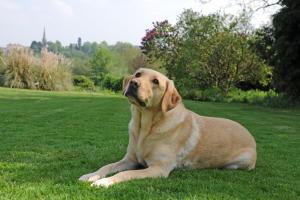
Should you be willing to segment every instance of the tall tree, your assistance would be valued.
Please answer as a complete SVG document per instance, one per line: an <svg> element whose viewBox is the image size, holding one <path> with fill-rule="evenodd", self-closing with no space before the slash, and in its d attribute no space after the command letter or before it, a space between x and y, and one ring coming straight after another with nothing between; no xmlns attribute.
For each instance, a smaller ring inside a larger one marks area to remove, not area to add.
<svg viewBox="0 0 300 200"><path fill-rule="evenodd" d="M39 54L40 53L43 46L44 45L40 42L34 41L33 40L30 46L31 49L33 50L34 54Z"/></svg>
<svg viewBox="0 0 300 200"><path fill-rule="evenodd" d="M166 21L154 23L154 28L146 32L146 36L143 39L141 48L146 55L152 60L160 60L163 66L167 71L169 76L176 79L182 87L189 88L203 89L213 87L219 87L225 94L233 86L242 81L264 82L268 81L267 76L270 72L270 68L253 52L249 46L245 19L240 20L239 18L231 20L226 16L217 15L217 14L205 16L191 10L186 10L180 16L178 21L174 27Z"/></svg>
<svg viewBox="0 0 300 200"><path fill-rule="evenodd" d="M103 73L107 73L107 68L108 66L111 62L111 52L107 49L102 47L101 46L93 56L90 62L92 69L92 73L95 75L102 75Z"/></svg>
<svg viewBox="0 0 300 200"><path fill-rule="evenodd" d="M80 50L81 50L82 44L82 40L80 36L77 41L77 49Z"/></svg>
<svg viewBox="0 0 300 200"><path fill-rule="evenodd" d="M62 45L60 41L56 41L55 43L50 41L48 42L47 43L49 52L50 51L56 53L62 53L62 49L63 49Z"/></svg>
<svg viewBox="0 0 300 200"><path fill-rule="evenodd" d="M137 70L137 69L142 68L150 67L149 62L148 64L147 58L144 54L140 53L140 54L135 57L135 58L131 60L130 67L128 68L128 72L131 73L132 73Z"/></svg>
<svg viewBox="0 0 300 200"><path fill-rule="evenodd" d="M275 84L278 90L285 92L291 96L296 98L300 98L300 0L282 0L281 5L283 6L279 12L275 15L273 21L275 41L276 57L275 56L276 61L274 75L275 80Z"/></svg>
<svg viewBox="0 0 300 200"><path fill-rule="evenodd" d="M254 34L252 34L252 37L250 41L250 45L256 53L259 56L266 61L268 65L273 66L274 66L275 62L274 59L275 51L274 47L275 39L273 35L273 33L274 31L272 26L270 25L266 25L264 26L259 28L255 30Z"/></svg>

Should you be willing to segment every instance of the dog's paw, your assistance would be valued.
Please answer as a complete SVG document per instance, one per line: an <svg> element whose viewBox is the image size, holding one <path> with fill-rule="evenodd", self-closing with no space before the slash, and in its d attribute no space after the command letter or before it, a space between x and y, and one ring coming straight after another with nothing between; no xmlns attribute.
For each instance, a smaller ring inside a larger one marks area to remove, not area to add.
<svg viewBox="0 0 300 200"><path fill-rule="evenodd" d="M80 177L79 180L82 181L93 182L101 178L101 176L95 173L89 173L91 174L87 174Z"/></svg>
<svg viewBox="0 0 300 200"><path fill-rule="evenodd" d="M91 184L91 186L96 186L100 187L99 186L107 188L108 187L112 185L113 185L113 180L112 182L111 178L104 178L100 179Z"/></svg>

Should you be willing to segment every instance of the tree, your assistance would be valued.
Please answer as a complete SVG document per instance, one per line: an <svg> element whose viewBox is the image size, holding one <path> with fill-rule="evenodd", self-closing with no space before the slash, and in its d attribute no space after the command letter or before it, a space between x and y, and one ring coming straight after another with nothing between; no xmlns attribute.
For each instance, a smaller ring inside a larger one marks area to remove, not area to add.
<svg viewBox="0 0 300 200"><path fill-rule="evenodd" d="M143 53L149 58L149 62L153 63L157 62L161 63L162 67L167 68L173 64L173 58L178 55L179 40L178 35L176 28L171 25L166 19L165 21L153 23L154 28L150 29L147 29L145 35L142 39L140 48L141 48L142 53ZM170 76L173 74L169 73L168 75ZM168 73L169 72L171 71L167 69Z"/></svg>
<svg viewBox="0 0 300 200"><path fill-rule="evenodd" d="M84 42L81 49L85 54L90 54L91 50L91 43L89 42Z"/></svg>
<svg viewBox="0 0 300 200"><path fill-rule="evenodd" d="M77 50L81 50L82 44L82 40L80 36L77 41L77 47L76 45L77 49Z"/></svg>
<svg viewBox="0 0 300 200"><path fill-rule="evenodd" d="M138 55L133 59L132 60L129 69L128 67L128 72L131 73L135 72L137 69L142 68L148 68L150 67L148 62L147 59L147 57L143 54L141 53Z"/></svg>
<svg viewBox="0 0 300 200"><path fill-rule="evenodd" d="M233 86L242 81L267 82L270 69L250 48L245 24L246 20L237 18L230 19L228 16L223 16L216 14L205 16L191 10L186 10L180 16L178 21L175 26L172 26L166 21L154 23L154 28L146 32L146 36L143 38L141 47L143 51L152 61L160 60L163 66L167 71L169 76L175 79L180 87L189 88L204 89L212 87L219 87L225 94Z"/></svg>
<svg viewBox="0 0 300 200"><path fill-rule="evenodd" d="M72 71L74 75L81 75L90 76L91 72L91 68L90 64L89 57L85 56L80 56L82 57L77 56L72 58Z"/></svg>
<svg viewBox="0 0 300 200"><path fill-rule="evenodd" d="M40 54L41 50L42 50L43 44L41 42L33 41L32 42L30 46L31 49L33 50L34 54Z"/></svg>
<svg viewBox="0 0 300 200"><path fill-rule="evenodd" d="M62 45L60 41L57 41L54 43L50 41L48 41L47 44L48 48L47 49L52 52L57 53L62 53L62 49L63 49Z"/></svg>
<svg viewBox="0 0 300 200"><path fill-rule="evenodd" d="M275 39L273 35L273 33L274 31L272 26L264 26L255 30L254 34L252 34L249 42L251 47L256 53L257 55L267 62L268 65L273 66L274 66L275 58L274 60L275 51L274 47Z"/></svg>
<svg viewBox="0 0 300 200"><path fill-rule="evenodd" d="M101 46L93 56L91 59L90 63L92 68L92 73L95 75L102 75L103 73L107 73L107 69L108 65L112 62L111 57L111 52L107 49L102 47Z"/></svg>
<svg viewBox="0 0 300 200"><path fill-rule="evenodd" d="M274 45L275 39L273 35L273 30L272 26L268 25L269 26L265 25L257 29L252 33L248 35L248 41L250 49L262 60L266 62L264 63L269 66L273 69L274 69L275 59L274 60L275 50ZM258 82L250 81L241 81L241 82L237 84L237 87L243 90L258 89L267 91L274 88L272 82L268 82L270 83L265 82L262 84ZM271 73L269 73L268 81L269 80L271 80Z"/></svg>
<svg viewBox="0 0 300 200"><path fill-rule="evenodd" d="M112 53L113 57L113 60L112 65L109 69L113 74L119 76L123 76L128 73L128 69L132 69L133 60L138 56L142 53L141 52L139 48L129 43L123 42L117 42L116 44L111 46L110 49Z"/></svg>
<svg viewBox="0 0 300 200"><path fill-rule="evenodd" d="M300 2L292 0L282 0L281 5L283 6L279 12L274 16L273 21L276 53L275 56L276 61L274 73L275 84L276 88L280 91L285 92L292 97L296 98L300 98L300 26L299 28L300 20Z"/></svg>
<svg viewBox="0 0 300 200"><path fill-rule="evenodd" d="M2 50L0 48L0 67L4 65L3 54Z"/></svg>
<svg viewBox="0 0 300 200"><path fill-rule="evenodd" d="M92 42L85 42L82 47L82 51L86 54L90 55L90 56L95 54L98 49L99 45L95 42L91 43Z"/></svg>

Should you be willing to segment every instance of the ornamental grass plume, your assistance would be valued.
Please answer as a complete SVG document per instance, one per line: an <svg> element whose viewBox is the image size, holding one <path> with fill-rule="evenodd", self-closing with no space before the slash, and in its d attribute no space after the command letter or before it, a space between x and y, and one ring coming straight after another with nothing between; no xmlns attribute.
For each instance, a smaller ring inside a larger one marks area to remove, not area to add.
<svg viewBox="0 0 300 200"><path fill-rule="evenodd" d="M10 45L7 49L4 55L4 85L8 87L15 88L39 89L46 90L56 90L60 91L72 89L72 85L71 62L61 55L56 54L49 52L46 48L42 49L40 57L35 57L30 49L19 45Z"/></svg>
<svg viewBox="0 0 300 200"><path fill-rule="evenodd" d="M36 63L36 59L33 55L31 50L18 45L10 45L7 50L4 56L4 64L5 68L4 77L4 85L8 87L15 88L27 88L32 89L36 88L35 81Z"/></svg>
<svg viewBox="0 0 300 200"><path fill-rule="evenodd" d="M61 55L55 54L51 52L47 51L48 50L44 48L41 52L41 56L39 62L38 61L39 69L38 76L39 80L38 81L38 85L39 89L48 90L56 90L60 91L73 89L72 88L72 81L71 66L71 62L67 59Z"/></svg>

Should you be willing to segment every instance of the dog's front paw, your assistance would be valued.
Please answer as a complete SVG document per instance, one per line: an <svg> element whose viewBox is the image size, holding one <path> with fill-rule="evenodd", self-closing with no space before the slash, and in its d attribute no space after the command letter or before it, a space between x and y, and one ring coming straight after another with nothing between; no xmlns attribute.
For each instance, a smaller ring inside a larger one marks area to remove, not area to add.
<svg viewBox="0 0 300 200"><path fill-rule="evenodd" d="M84 175L79 178L80 181L84 181L93 182L101 178L101 176L99 174L95 173L92 173Z"/></svg>
<svg viewBox="0 0 300 200"><path fill-rule="evenodd" d="M113 183L113 182L111 178L103 178L101 179L100 179L91 184L91 186L97 186L106 187L106 188L114 184Z"/></svg>

